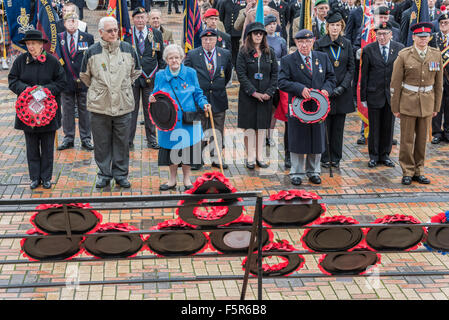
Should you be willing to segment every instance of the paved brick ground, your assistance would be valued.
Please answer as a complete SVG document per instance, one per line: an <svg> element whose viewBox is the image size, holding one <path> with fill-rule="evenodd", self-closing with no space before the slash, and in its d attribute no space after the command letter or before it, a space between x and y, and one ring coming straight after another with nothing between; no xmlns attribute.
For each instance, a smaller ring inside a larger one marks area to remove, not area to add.
<svg viewBox="0 0 449 320"><path fill-rule="evenodd" d="M143 126L138 126L134 150L131 154L130 169L130 181L133 187L128 190L111 187L100 190L95 189L96 166L91 153L81 150L77 140L75 149L55 152L53 187L48 191L41 188L30 191L26 160L23 133L13 129L15 96L8 90L7 72L0 71L0 156L2 163L0 170L0 194L3 199L18 198L137 195L159 194L158 186L168 178L168 169L157 167L157 151L146 148ZM398 164L395 168L379 167L371 170L367 166L367 146L355 145L361 123L355 113L347 117L343 158L340 170L334 170L334 177L330 178L325 169L322 175L323 183L319 187L306 182L301 188L316 192L324 197L370 194L374 197L380 194L405 194L419 198L423 193L448 192L449 170L449 144L443 142L440 146L428 145L426 173L433 182L429 186L415 185L407 187L400 185L401 171ZM76 263L57 263L6 265L0 266L0 284L56 281L65 281L77 273L79 281L185 276L242 274L240 258L205 259L187 258L183 259ZM264 280L263 299L449 299L449 277L438 276L424 277L398 277L382 278L376 289L370 288L363 278L271 279ZM0 290L0 299L137 299L238 299L242 281L213 281L212 282L174 283L114 286L110 285L81 286L75 290L68 288L23 289ZM225 174L239 191L252 190L262 190L265 195L291 187L283 167L284 156L281 137L277 140L279 148L271 147L272 169L248 171L243 163L243 143L236 128L238 83L234 82L234 86L228 89L230 104L226 123L227 137L234 133L239 138L226 145L235 147L237 154ZM349 215L364 223L388 214L410 214L424 222L437 213L448 210L448 202L354 205L329 205L327 215ZM448 257L432 253L405 253L401 254L383 254L379 271L409 271L446 270L449 265ZM104 222L127 222L139 228L147 228L161 221L175 217L172 210L130 210L118 212L103 211ZM0 218L0 233L21 233L30 228L29 213L1 213ZM0 240L0 255L2 259L20 259L20 240ZM275 230L275 238L288 239L296 248L301 248L300 238L303 232L299 230ZM179 41L182 31L180 15L167 16L167 26L175 31L175 38ZM320 255L306 255L306 266L299 272L312 273L319 272L317 264ZM91 32L95 31L98 18L104 14L100 11L90 12L86 10L85 15ZM247 299L254 299L257 293L256 283L251 279ZM278 137L283 136L283 123L277 123ZM393 147L392 158L397 164L398 147ZM202 171L193 173L197 176L211 168L207 166ZM181 187L171 193L183 193ZM62 141L62 129L58 140Z"/></svg>

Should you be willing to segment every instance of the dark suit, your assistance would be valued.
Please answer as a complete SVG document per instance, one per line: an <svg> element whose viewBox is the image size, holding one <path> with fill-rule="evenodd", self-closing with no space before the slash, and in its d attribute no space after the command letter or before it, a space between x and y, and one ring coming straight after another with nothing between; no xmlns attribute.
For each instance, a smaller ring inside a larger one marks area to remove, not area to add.
<svg viewBox="0 0 449 320"><path fill-rule="evenodd" d="M269 2L268 6L274 9L279 13L279 17L281 25L281 35L286 41L287 39L287 32L286 27L289 21L289 8L288 3L284 1L280 1L279 6L275 4L277 3L273 0Z"/></svg>
<svg viewBox="0 0 449 320"><path fill-rule="evenodd" d="M391 96L390 91L390 85L394 62L400 50L404 48L403 44L391 40L388 52L388 58L386 63L382 55L381 50L377 41L364 47L362 55L361 86L360 94L361 96L361 101L366 101L368 107L369 127L368 148L370 160L379 161L384 161L388 159L391 151L394 126L394 117L391 110L390 100Z"/></svg>
<svg viewBox="0 0 449 320"><path fill-rule="evenodd" d="M240 10L246 8L246 2L242 0L222 0L219 5L219 19L223 22L225 29L226 33L231 36L232 48L232 62L235 67L240 44L239 43L242 33L234 28L234 24L239 14Z"/></svg>
<svg viewBox="0 0 449 320"><path fill-rule="evenodd" d="M279 89L288 93L289 97L288 100L290 105L292 97L301 97L304 88L310 88L324 90L330 93L334 90L336 82L334 70L326 53L315 51L311 51L312 59L312 75L305 66L305 62L298 51L281 58L281 69L279 75ZM289 114L288 119L288 131L289 149L292 159L292 169L290 173L293 175L297 174L320 175L320 165L319 165L321 153L325 150L325 123L320 123L306 124L301 122L296 118ZM305 154L309 157L312 154L315 165L308 169L304 172L304 168L299 168L294 164L295 160L295 156L301 156Z"/></svg>
<svg viewBox="0 0 449 320"><path fill-rule="evenodd" d="M222 149L223 144L225 116L225 112L228 108L228 99L226 89L226 85L231 78L232 72L231 52L229 50L223 49L217 46L216 48L214 69L215 71L212 79L207 68L205 53L202 47L189 51L184 62L185 65L191 67L196 70L197 75L200 86L209 103L211 104L214 118L214 126L221 133L220 146ZM202 124L204 132L211 128L210 119L202 115ZM204 140L208 140L209 137Z"/></svg>
<svg viewBox="0 0 449 320"><path fill-rule="evenodd" d="M443 95L441 104L441 108L437 115L432 118L432 133L433 137L438 137L441 139L445 139L449 142L449 65L444 68L443 89ZM433 34L433 38L436 43L436 47L442 52L445 50L446 46L441 32ZM445 55L443 55L443 62L447 60ZM448 50L444 51L447 52Z"/></svg>
<svg viewBox="0 0 449 320"><path fill-rule="evenodd" d="M62 57L64 60L64 68L66 76L67 84L62 93L63 122L64 140L69 143L73 143L75 138L75 108L78 108L79 128L80 138L83 143L91 140L91 132L90 113L87 109L86 103L87 93L87 87L79 79L79 75L83 58L86 51L94 42L94 38L91 34L78 31L78 36L76 52L73 58L70 53L70 44L67 36L67 32L60 33L58 37L61 47Z"/></svg>
<svg viewBox="0 0 449 320"><path fill-rule="evenodd" d="M162 59L164 47L163 37L160 31L150 27L147 27L147 35L144 40L145 46L144 51L141 53L138 43L139 33L134 26L132 29L132 34L124 37L124 40L134 46L142 67L142 74L135 82L133 86L133 92L134 96L135 108L132 114L130 129L129 143L132 144L134 140L136 131L138 114L139 114L140 102L142 99L142 104L145 126L145 131L148 144L157 142L156 135L156 130L154 124L150 121L148 110L149 98L154 86L154 76L157 70L165 68L165 61ZM153 34L153 40L151 43L149 38L151 33Z"/></svg>
<svg viewBox="0 0 449 320"><path fill-rule="evenodd" d="M358 33L360 29L363 17L363 10L360 6L350 12L347 24L345 30L345 37L349 39L350 40L352 44L354 44L358 35Z"/></svg>
<svg viewBox="0 0 449 320"><path fill-rule="evenodd" d="M219 30L216 30L217 34L217 47L221 47L220 48L229 50L232 54L232 44L230 35L226 33Z"/></svg>

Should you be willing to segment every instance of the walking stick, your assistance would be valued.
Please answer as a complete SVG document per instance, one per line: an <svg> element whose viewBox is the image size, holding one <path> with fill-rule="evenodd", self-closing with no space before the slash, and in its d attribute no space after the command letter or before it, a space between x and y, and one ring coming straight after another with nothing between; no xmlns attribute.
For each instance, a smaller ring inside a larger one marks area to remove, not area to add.
<svg viewBox="0 0 449 320"><path fill-rule="evenodd" d="M331 160L330 150L329 143L328 128L326 123L324 121L325 128L326 142L327 148L327 152L330 166L329 167L329 171L330 177L333 177L332 165Z"/></svg>
<svg viewBox="0 0 449 320"><path fill-rule="evenodd" d="M208 111L209 113L209 118L211 123L213 135L214 139L215 147L217 151L219 163L221 173L224 175L223 167L222 162L221 151L218 147L218 140L217 142L213 116L212 111L209 107Z"/></svg>

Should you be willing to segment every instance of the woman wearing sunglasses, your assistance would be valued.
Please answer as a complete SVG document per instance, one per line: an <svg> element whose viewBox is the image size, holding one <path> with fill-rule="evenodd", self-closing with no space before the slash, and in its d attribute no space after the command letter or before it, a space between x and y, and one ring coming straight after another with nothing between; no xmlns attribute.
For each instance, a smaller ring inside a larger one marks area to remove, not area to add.
<svg viewBox="0 0 449 320"><path fill-rule="evenodd" d="M272 48L270 48L267 42L267 33L262 23L255 22L248 25L246 29L247 35L237 57L236 70L240 84L238 103L238 127L245 130L245 147L247 154L246 165L248 169L254 169L256 164L263 169L269 166L264 160L263 146L265 145L267 131L270 127L273 101L273 96L277 88L278 70L278 66L275 54Z"/></svg>

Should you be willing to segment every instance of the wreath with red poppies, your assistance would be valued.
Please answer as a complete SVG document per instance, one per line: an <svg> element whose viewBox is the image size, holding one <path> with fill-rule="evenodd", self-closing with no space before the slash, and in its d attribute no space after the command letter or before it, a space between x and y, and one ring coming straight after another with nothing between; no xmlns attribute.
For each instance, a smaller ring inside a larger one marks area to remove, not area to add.
<svg viewBox="0 0 449 320"><path fill-rule="evenodd" d="M54 95L46 88L41 88L47 96L41 102L44 107L43 109L38 111L37 113L30 108L31 103L33 99L31 92L39 86L33 86L26 89L20 94L16 102L16 112L19 119L26 125L32 127L40 127L48 125L53 119L55 117L58 106Z"/></svg>

